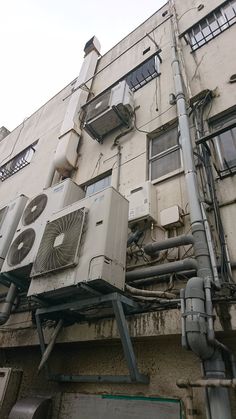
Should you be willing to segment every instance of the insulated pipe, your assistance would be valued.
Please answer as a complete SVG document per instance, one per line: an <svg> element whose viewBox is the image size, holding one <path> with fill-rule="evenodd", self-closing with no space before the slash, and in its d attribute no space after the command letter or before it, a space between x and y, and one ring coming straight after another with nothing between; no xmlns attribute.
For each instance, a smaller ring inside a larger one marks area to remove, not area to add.
<svg viewBox="0 0 236 419"><path fill-rule="evenodd" d="M195 260L193 259L187 258L182 260L174 262L167 263L136 270L128 272L126 272L126 281L129 282L134 281L132 280L147 278L164 274L168 274L172 273L181 272L187 270L197 269L197 264Z"/></svg>
<svg viewBox="0 0 236 419"><path fill-rule="evenodd" d="M0 325L2 325L6 323L10 316L12 308L13 305L18 293L18 290L16 286L12 283L8 291L5 301L3 305L2 311L0 313Z"/></svg>
<svg viewBox="0 0 236 419"><path fill-rule="evenodd" d="M159 251L164 250L175 247L178 247L184 245L190 245L194 244L194 241L193 236L189 235L180 235L175 237L169 238L160 242L150 243L144 246L144 252L149 255L153 255L155 253Z"/></svg>
<svg viewBox="0 0 236 419"><path fill-rule="evenodd" d="M152 290L148 290L138 289L128 285L127 283L125 286L125 287L127 291L134 295L142 296L147 297L154 297L166 299L172 299L176 298L176 295L173 293L165 291L159 291L161 290L156 291Z"/></svg>

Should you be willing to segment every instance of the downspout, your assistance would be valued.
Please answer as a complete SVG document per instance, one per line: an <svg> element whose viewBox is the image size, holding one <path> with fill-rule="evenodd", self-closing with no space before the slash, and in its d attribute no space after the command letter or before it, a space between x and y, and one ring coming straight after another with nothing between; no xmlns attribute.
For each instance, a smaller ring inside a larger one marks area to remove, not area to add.
<svg viewBox="0 0 236 419"><path fill-rule="evenodd" d="M18 290L16 286L12 283L11 283L1 311L0 314L0 325L4 325L7 321L9 318L11 314L12 307L16 298L18 294Z"/></svg>
<svg viewBox="0 0 236 419"><path fill-rule="evenodd" d="M203 360L205 373L206 377L221 378L225 378L225 368L221 353L207 342L207 315L205 305L206 301L204 289L204 284L206 280L212 283L214 279L211 264L205 231L198 190L196 170L194 162L189 123L185 97L177 51L173 19L171 19L171 30L172 40L171 44L172 58L172 67L175 91L181 145L185 175L186 186L189 204L192 234L194 238L194 243L195 255L198 267L197 270L198 278L192 278L188 283L182 299L182 309L183 313L182 327L186 330L182 330L182 337L188 347L198 356ZM228 392L223 388L211 388L207 393L206 404L210 403L207 409L210 414L209 419L232 419ZM215 285L219 287L218 281Z"/></svg>

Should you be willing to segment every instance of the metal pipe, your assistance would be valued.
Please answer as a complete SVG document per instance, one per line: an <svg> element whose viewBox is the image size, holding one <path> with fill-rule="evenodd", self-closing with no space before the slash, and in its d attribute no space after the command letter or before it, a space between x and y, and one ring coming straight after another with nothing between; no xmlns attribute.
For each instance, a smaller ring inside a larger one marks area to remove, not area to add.
<svg viewBox="0 0 236 419"><path fill-rule="evenodd" d="M203 217L204 224L206 235L208 246L211 263L212 268L214 277L214 281L217 287L220 288L220 283L217 266L214 250L211 234L210 229L205 210L203 203L201 205Z"/></svg>
<svg viewBox="0 0 236 419"><path fill-rule="evenodd" d="M134 281L129 281L132 285L136 286L149 285L155 283L155 284L168 283L170 280L173 273L169 274L163 275L161 275L157 277L156 276L148 278L133 280ZM183 271L179 272L179 274L184 276L183 281L184 279L186 280L189 278L194 276L196 272L196 270L190 270L186 271ZM182 278L177 278L180 279Z"/></svg>
<svg viewBox="0 0 236 419"><path fill-rule="evenodd" d="M15 284L12 283L8 291L5 301L3 305L2 311L0 313L0 325L2 325L6 323L9 318L11 313L12 307L16 298L18 294L18 289Z"/></svg>
<svg viewBox="0 0 236 419"><path fill-rule="evenodd" d="M126 282L130 282L137 279L149 278L155 276L166 274L181 272L187 270L197 269L197 264L195 260L193 259L187 258L182 260L158 265L132 271L126 272Z"/></svg>
<svg viewBox="0 0 236 419"><path fill-rule="evenodd" d="M57 337L59 334L63 326L63 321L64 320L60 319L57 324L51 336L50 341L45 350L42 356L41 361L38 368L38 372L40 372L42 368L43 368L49 357L54 347Z"/></svg>
<svg viewBox="0 0 236 419"><path fill-rule="evenodd" d="M176 383L179 388L186 388L190 387L194 388L203 387L221 387L236 388L236 379L231 379L233 380L227 379L215 379L211 378L213 379L201 379L194 381L188 381L180 379Z"/></svg>
<svg viewBox="0 0 236 419"><path fill-rule="evenodd" d="M164 250L175 247L178 247L184 245L192 245L194 244L194 240L193 236L189 235L180 235L170 238L169 238L160 242L148 243L150 244L145 245L143 249L146 254L151 255L159 251Z"/></svg>
<svg viewBox="0 0 236 419"><path fill-rule="evenodd" d="M159 291L147 290L139 289L132 287L127 284L125 286L126 290L130 292L131 294L140 296L151 297L163 298L171 299L176 298L176 295L173 293L157 290Z"/></svg>
<svg viewBox="0 0 236 419"><path fill-rule="evenodd" d="M189 204L192 233L194 240L194 245L195 255L198 267L197 272L199 278L194 278L188 282L185 293L186 309L186 331L188 344L191 350L203 360L210 358L204 365L207 378L214 377L218 374L222 374L221 378L224 378L225 370L222 369L222 358L220 353L210 346L207 340L206 333L207 324L206 320L205 301L203 286L205 278L213 283L214 278L212 270L200 201L199 192L197 184L197 177L190 134L189 119L187 109L186 102L177 50L173 18L171 21L171 30L172 40L171 44L172 58L172 67L175 90L176 102L178 119L180 134L180 144L182 152L186 186ZM208 390L209 409L214 419L231 419L231 412L227 390L219 388Z"/></svg>

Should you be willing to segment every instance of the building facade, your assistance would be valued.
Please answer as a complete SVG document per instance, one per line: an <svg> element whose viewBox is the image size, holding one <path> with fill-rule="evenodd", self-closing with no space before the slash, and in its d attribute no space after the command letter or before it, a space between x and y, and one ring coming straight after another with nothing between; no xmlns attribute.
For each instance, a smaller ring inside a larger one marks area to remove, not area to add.
<svg viewBox="0 0 236 419"><path fill-rule="evenodd" d="M1 239L5 240L1 252L2 313L0 317L1 367L16 369L21 377L6 408L6 396L1 399L5 418L16 400L24 399L22 410L30 406L32 396L51 397L53 401L52 415L54 419L93 417L89 409L100 417L111 417L210 418L233 418L236 414L233 390L235 366L234 359L236 318L235 303L236 232L234 222L236 215L235 177L236 161L236 60L233 43L236 31L236 0L210 0L201 4L195 0L170 1L101 57L99 41L94 37L85 45L85 55L79 76L13 131L1 130L0 155ZM62 247L67 234L60 225L50 244L54 259L50 265L45 265L48 253L43 234L45 229L58 227L57 219L64 221L71 210L71 204L81 224L70 224L75 245L72 261L56 262L68 250ZM21 201L13 222L7 211L20 195L27 197ZM40 344L40 329L51 350L41 359ZM11 227L5 241L6 222L9 218ZM64 195L60 191L60 186L71 183ZM103 195L110 203L102 206ZM90 250L93 255L88 262L86 258ZM44 367L37 373L41 360ZM44 195L45 202L35 198ZM29 221L20 220L22 213ZM129 328L125 327L124 314ZM35 246L31 257L31 246Z"/></svg>

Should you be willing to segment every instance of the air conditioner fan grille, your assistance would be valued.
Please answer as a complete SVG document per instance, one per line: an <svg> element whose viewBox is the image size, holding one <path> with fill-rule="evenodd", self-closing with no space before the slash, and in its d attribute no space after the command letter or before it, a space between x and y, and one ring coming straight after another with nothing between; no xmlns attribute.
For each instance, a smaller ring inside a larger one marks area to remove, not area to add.
<svg viewBox="0 0 236 419"><path fill-rule="evenodd" d="M7 261L10 266L14 266L17 265L23 261L28 254L32 248L35 240L35 232L32 228L28 228L18 235L13 242L10 247L7 257Z"/></svg>
<svg viewBox="0 0 236 419"><path fill-rule="evenodd" d="M32 276L42 275L46 273L72 266L78 263L77 258L84 224L86 212L85 208L83 208L78 210L74 211L52 221L47 224L39 247L38 253L33 266L32 272Z"/></svg>
<svg viewBox="0 0 236 419"><path fill-rule="evenodd" d="M25 208L23 216L23 223L24 225L28 225L32 223L41 215L45 208L46 207L48 198L46 194L40 194L30 201L26 208Z"/></svg>

